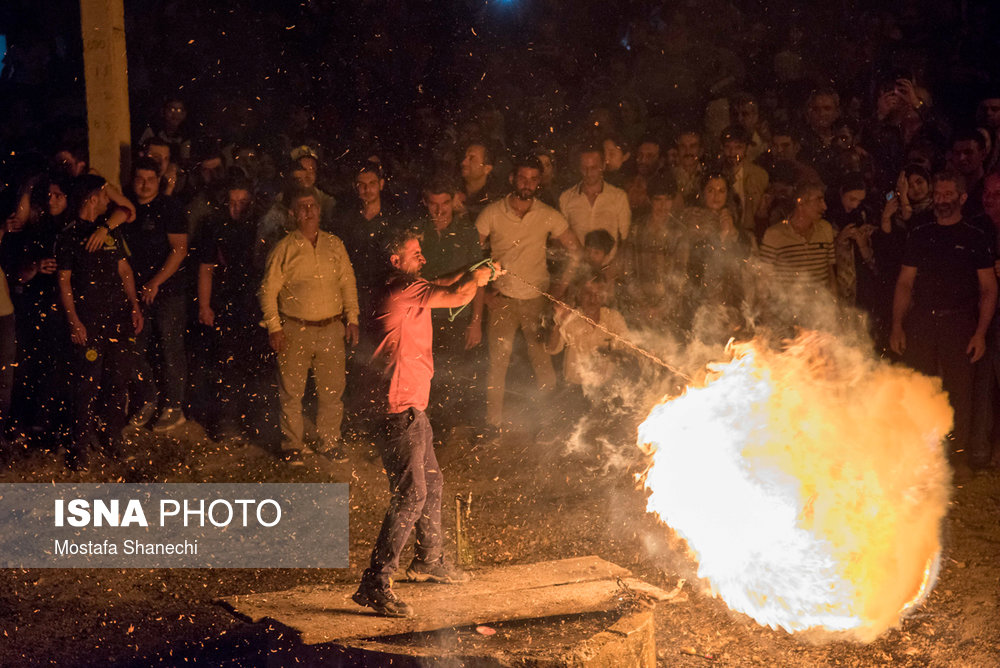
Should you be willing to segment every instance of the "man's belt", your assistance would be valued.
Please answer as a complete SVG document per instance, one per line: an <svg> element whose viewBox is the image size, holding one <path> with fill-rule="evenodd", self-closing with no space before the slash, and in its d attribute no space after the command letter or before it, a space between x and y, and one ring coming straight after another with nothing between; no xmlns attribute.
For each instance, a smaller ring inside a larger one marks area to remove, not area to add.
<svg viewBox="0 0 1000 668"><path fill-rule="evenodd" d="M284 320L290 321L303 326L310 327L324 327L330 325L336 320L340 319L341 314L331 317L319 320L306 320L285 314L281 314L281 318Z"/></svg>

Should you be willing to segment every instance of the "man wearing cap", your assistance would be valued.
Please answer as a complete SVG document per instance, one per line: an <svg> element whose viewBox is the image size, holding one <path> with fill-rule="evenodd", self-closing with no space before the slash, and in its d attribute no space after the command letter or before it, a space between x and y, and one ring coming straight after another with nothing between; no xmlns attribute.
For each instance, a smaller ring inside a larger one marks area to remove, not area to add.
<svg viewBox="0 0 1000 668"><path fill-rule="evenodd" d="M335 198L316 187L318 164L318 154L308 146L301 146L292 150L290 154L291 163L287 166L286 179L286 187L298 187L313 191L319 210L321 230L329 231L333 229L334 222ZM289 204L285 199L285 194L281 192L270 208L261 218L257 227L257 240L255 258L259 267L278 241L297 227Z"/></svg>
<svg viewBox="0 0 1000 668"><path fill-rule="evenodd" d="M270 344L278 359L283 459L294 465L302 465L302 454L305 450L302 402L309 370L313 371L318 402L316 424L321 454L336 464L348 461L339 448L343 410L341 398L345 385L345 340L352 345L357 344L359 307L354 271L343 243L339 238L320 229L319 203L315 192L310 188L296 187L289 190L285 197L297 227L277 243L268 257L263 281L258 292L264 325L269 333Z"/></svg>

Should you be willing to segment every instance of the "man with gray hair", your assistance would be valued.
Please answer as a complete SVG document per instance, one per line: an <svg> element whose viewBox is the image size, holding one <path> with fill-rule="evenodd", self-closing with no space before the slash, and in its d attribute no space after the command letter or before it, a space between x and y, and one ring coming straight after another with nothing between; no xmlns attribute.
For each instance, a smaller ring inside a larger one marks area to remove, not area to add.
<svg viewBox="0 0 1000 668"><path fill-rule="evenodd" d="M345 340L353 346L358 340L359 307L354 271L343 243L339 238L320 229L320 203L313 189L296 186L285 195L297 228L280 240L268 256L264 277L258 293L265 326L269 334L270 344L278 359L283 459L293 465L303 465L302 455L305 451L302 401L309 372L313 373L318 401L316 425L320 444L319 454L338 464L348 460L339 447L343 414L342 396L345 386Z"/></svg>

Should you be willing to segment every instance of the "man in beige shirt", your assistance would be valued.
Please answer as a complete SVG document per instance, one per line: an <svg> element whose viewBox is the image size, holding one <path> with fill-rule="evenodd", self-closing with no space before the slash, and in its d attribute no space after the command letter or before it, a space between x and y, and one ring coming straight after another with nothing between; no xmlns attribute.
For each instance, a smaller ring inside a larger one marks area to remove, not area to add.
<svg viewBox="0 0 1000 668"><path fill-rule="evenodd" d="M506 376L517 330L522 329L538 388L544 393L553 390L556 383L555 373L539 333L546 300L539 290L549 291L551 283L546 261L546 244L550 237L570 253L569 274L579 255L579 243L565 219L560 213L536 199L543 167L535 156L530 156L514 162L511 178L512 191L505 197L488 205L475 221L481 244L485 249L488 241L492 255L510 271L495 282L496 291L487 298L488 312L489 369L487 375L487 425L491 432L498 433L502 427L503 410ZM551 288L556 297L561 297L567 288L564 279Z"/></svg>
<svg viewBox="0 0 1000 668"><path fill-rule="evenodd" d="M615 255L621 242L628 238L631 222L631 211L625 191L604 181L604 171L605 165L603 151L595 147L586 147L579 153L579 165L581 180L578 184L564 191L559 198L559 208L578 240L582 243L589 232L599 229L604 229L610 233L615 242L611 255Z"/></svg>
<svg viewBox="0 0 1000 668"><path fill-rule="evenodd" d="M339 447L343 407L341 398L345 385L345 340L352 345L357 344L359 307L354 271L342 241L335 236L320 230L320 205L313 190L293 187L285 196L297 228L277 243L268 256L264 277L258 295L271 346L278 355L282 448L286 461L294 465L302 465L304 426L302 412L302 400L309 371L313 371L318 401L316 424L320 445L319 454L336 463L347 462Z"/></svg>

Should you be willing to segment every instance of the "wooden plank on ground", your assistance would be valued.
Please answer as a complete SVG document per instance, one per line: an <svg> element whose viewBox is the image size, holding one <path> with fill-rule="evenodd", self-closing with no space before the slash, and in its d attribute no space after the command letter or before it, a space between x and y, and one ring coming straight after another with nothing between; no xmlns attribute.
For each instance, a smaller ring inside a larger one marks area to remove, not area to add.
<svg viewBox="0 0 1000 668"><path fill-rule="evenodd" d="M666 596L665 592L628 576L628 570L594 557L488 569L476 573L472 581L463 585L418 584L401 582L394 585L394 590L416 610L416 616L407 620L379 617L353 603L350 598L356 588L354 584L301 587L286 591L228 597L218 601L236 614L254 622L270 619L299 632L303 644L318 644L387 636L477 624L594 612L613 609L618 593L617 578L621 577L634 591L642 590L655 598Z"/></svg>

